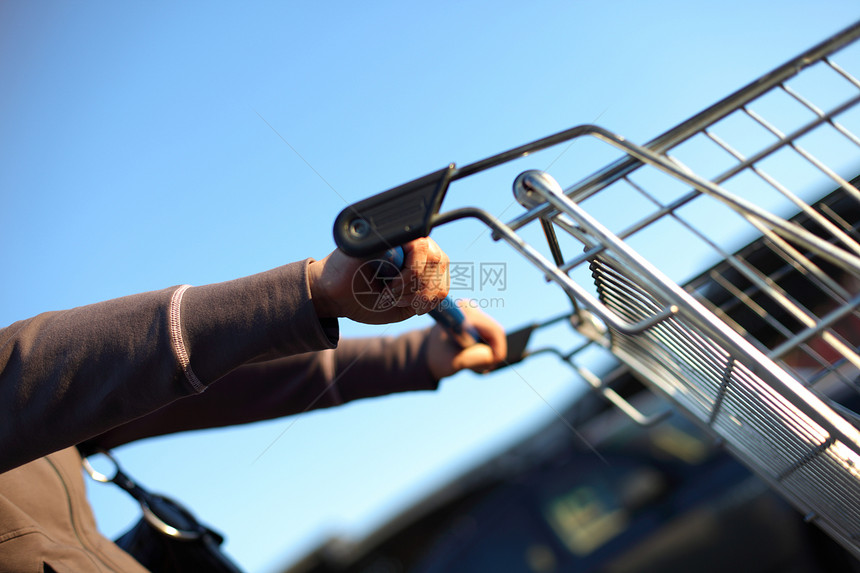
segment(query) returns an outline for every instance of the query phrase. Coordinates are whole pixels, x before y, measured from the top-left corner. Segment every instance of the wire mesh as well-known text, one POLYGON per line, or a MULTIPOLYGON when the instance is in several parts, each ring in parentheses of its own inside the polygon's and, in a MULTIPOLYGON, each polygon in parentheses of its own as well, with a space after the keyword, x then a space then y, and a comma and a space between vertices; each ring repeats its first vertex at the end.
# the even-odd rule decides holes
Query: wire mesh
MULTIPOLYGON (((543 203, 505 225, 492 221, 496 236, 511 243, 571 296, 593 343, 607 348, 650 386, 724 442, 727 448, 811 519, 860 558, 860 418, 855 411, 860 400, 860 189, 860 48, 859 23, 642 147, 600 128, 586 125, 575 134, 595 137, 624 151, 628 156, 559 193, 544 190, 543 203), (550 245, 554 264, 517 237, 517 230, 538 221, 580 241, 583 251, 560 262, 558 245, 550 245), (631 192, 649 207, 631 216, 604 221, 592 216, 600 204, 622 208, 631 192), (572 280, 583 267, 589 269, 590 285, 572 280)), ((575 365, 575 355, 563 357, 575 365)))

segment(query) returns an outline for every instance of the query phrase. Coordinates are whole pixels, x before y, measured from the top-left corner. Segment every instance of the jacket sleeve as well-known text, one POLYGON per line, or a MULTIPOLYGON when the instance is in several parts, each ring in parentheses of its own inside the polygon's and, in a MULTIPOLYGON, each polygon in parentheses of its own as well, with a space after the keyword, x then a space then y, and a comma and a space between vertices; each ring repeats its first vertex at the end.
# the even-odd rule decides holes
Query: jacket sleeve
POLYGON ((199 393, 240 365, 274 356, 286 356, 334 348, 338 340, 337 322, 318 320, 311 300, 306 260, 234 281, 201 287, 176 287, 63 311, 45 313, 0 329, 0 473, 57 450, 74 445, 157 410, 178 399, 199 393))
POLYGON ((426 331, 414 331, 396 338, 349 339, 341 341, 336 350, 329 350, 246 364, 232 371, 213 384, 205 393, 192 395, 172 403, 150 414, 113 429, 81 445, 80 449, 86 455, 100 448, 108 449, 143 438, 183 431, 239 424, 280 417, 338 405, 357 399, 407 391, 436 389, 438 385, 426 365, 426 331))

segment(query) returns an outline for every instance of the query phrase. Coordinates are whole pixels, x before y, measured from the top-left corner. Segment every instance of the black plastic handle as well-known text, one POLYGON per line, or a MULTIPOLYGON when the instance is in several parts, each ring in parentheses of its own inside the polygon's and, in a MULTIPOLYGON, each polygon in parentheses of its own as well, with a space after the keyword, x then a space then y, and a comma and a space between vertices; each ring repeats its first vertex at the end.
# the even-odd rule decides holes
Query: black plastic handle
POLYGON ((344 209, 336 219, 334 227, 334 238, 338 247, 348 255, 358 257, 370 256, 421 237, 428 236, 433 226, 433 218, 438 212, 455 168, 453 163, 443 169, 358 202, 344 209))

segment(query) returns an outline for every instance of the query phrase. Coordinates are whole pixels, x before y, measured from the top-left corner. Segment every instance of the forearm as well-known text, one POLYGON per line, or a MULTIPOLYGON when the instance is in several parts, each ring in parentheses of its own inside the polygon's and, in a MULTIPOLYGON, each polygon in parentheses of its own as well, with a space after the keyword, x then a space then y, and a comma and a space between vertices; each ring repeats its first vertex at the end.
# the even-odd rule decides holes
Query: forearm
POLYGON ((45 454, 75 444, 154 411, 182 397, 195 394, 240 365, 263 356, 281 355, 330 348, 336 344, 336 330, 326 333, 313 310, 306 274, 307 262, 301 262, 236 281, 186 290, 173 288, 59 312, 46 313, 0 330, 0 471, 4 471, 45 454))
POLYGON ((298 414, 311 410, 336 406, 356 399, 414 390, 435 389, 438 383, 430 375, 424 358, 426 331, 409 333, 400 337, 343 340, 336 349, 247 364, 230 372, 213 384, 205 393, 181 399, 148 415, 113 429, 87 442, 82 449, 87 453, 99 448, 111 448, 143 438, 184 431, 240 424, 298 414))
POLYGON ((428 330, 413 331, 398 337, 388 337, 349 339, 342 341, 335 354, 335 369, 339 378, 338 387, 339 396, 345 402, 368 397, 385 395, 394 392, 437 389, 438 381, 432 376, 428 366, 427 349, 428 330))
POLYGON ((86 454, 99 448, 108 449, 130 442, 150 437, 185 431, 241 424, 289 415, 315 408, 329 407, 342 403, 335 390, 330 384, 333 379, 333 349, 247 364, 233 370, 211 385, 205 393, 191 395, 175 401, 151 413, 112 429, 87 441, 80 449, 86 454))

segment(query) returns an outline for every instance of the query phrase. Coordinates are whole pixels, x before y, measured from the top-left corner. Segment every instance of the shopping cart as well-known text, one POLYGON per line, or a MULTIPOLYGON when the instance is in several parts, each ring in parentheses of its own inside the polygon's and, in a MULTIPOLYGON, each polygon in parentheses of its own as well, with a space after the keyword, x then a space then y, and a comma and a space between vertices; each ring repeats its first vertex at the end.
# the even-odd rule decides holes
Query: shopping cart
POLYGON ((597 126, 583 125, 459 168, 454 165, 350 206, 335 222, 336 243, 350 254, 367 256, 429 233, 434 227, 465 218, 479 219, 492 230, 493 239, 505 241, 569 296, 572 312, 529 327, 515 345, 523 358, 529 332, 560 320, 569 321, 583 341, 572 350, 542 349, 558 356, 639 424, 659 423, 662 413, 640 413, 577 359, 586 348, 600 347, 618 358, 650 388, 721 441, 725 448, 847 549, 860 558, 860 422, 855 405, 860 397, 860 243, 857 236, 860 225, 860 128, 860 22, 815 47, 642 146, 597 126), (515 181, 515 195, 527 211, 505 223, 476 206, 439 212, 450 183, 561 143, 587 136, 619 149, 624 156, 563 190, 548 173, 525 171, 515 181), (712 268, 681 285, 665 267, 673 265, 672 252, 645 256, 648 244, 669 238, 712 268), (596 218, 589 207, 599 199, 638 196, 637 217, 618 228, 596 218), (523 238, 526 230, 539 224, 547 241, 547 255, 523 238), (743 248, 743 240, 751 229, 757 238, 743 248))

